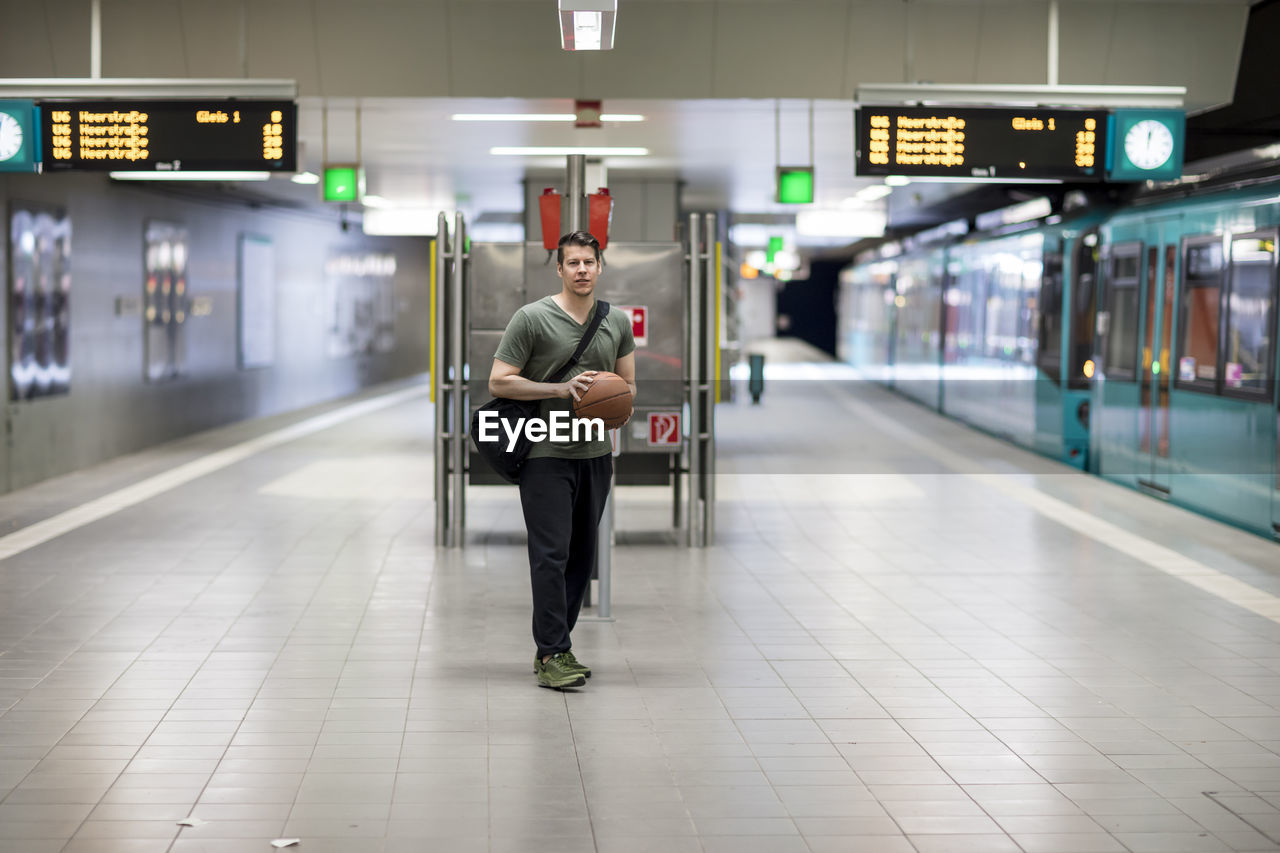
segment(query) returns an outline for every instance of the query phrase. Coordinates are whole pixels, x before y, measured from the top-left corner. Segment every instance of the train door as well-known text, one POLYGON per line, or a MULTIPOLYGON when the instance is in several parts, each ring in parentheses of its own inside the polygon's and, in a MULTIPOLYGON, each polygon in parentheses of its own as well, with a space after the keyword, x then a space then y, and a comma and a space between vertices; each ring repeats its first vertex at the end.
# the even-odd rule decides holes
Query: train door
POLYGON ((1140 385, 1138 483, 1163 494, 1170 492, 1170 432, 1169 395, 1171 381, 1170 354, 1179 252, 1173 220, 1164 220, 1152 224, 1153 242, 1145 247, 1144 265, 1146 293, 1140 385))

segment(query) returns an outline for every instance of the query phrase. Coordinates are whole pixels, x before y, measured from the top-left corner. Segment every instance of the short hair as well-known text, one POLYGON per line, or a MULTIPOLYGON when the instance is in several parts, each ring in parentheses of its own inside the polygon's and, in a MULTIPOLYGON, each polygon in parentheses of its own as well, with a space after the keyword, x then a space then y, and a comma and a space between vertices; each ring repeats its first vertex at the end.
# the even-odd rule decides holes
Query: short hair
POLYGON ((592 248, 598 263, 603 267, 603 262, 600 243, 590 232, 580 230, 564 234, 559 241, 557 251, 557 265, 563 265, 564 257, 564 249, 566 245, 592 248))

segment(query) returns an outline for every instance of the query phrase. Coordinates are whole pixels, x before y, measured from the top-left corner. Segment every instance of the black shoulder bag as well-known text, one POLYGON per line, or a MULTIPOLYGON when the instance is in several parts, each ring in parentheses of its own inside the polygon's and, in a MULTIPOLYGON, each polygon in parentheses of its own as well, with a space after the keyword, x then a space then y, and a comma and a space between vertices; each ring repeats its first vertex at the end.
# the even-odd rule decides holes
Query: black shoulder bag
MULTIPOLYGON (((478 454, 504 479, 513 484, 519 482, 520 470, 531 450, 532 444, 523 431, 515 433, 519 421, 539 416, 541 400, 516 400, 505 398, 495 398, 473 412, 470 429, 472 442, 478 454), (494 412, 497 418, 497 441, 479 441, 480 419, 483 412, 494 412), (510 433, 516 434, 515 443, 511 445, 510 433)), ((597 307, 591 322, 570 359, 543 382, 558 383, 579 361, 609 311, 609 303, 597 299, 597 307)))

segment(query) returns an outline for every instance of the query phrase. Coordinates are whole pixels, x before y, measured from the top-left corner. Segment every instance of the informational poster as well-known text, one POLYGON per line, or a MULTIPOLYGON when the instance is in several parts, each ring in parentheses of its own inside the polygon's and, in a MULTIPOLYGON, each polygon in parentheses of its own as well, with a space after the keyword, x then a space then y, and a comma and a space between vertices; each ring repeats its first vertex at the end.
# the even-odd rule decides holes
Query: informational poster
POLYGON ((326 301, 328 313, 326 350, 330 357, 337 358, 391 351, 395 344, 395 303, 394 278, 397 266, 395 255, 390 253, 336 251, 331 254, 326 264, 326 301))
POLYGON ((270 366, 275 362, 276 330, 276 291, 274 246, 268 238, 244 234, 240 236, 239 257, 238 292, 239 365, 243 368, 254 368, 270 366))
POLYGON ((68 393, 71 373, 69 357, 69 318, 71 225, 66 210, 25 203, 14 203, 11 208, 9 238, 9 294, 10 400, 20 401, 68 393))
POLYGON ((173 223, 151 221, 146 225, 144 245, 144 275, 143 312, 145 328, 145 376, 148 381, 165 381, 182 375, 185 371, 186 354, 185 325, 190 315, 190 300, 187 275, 189 240, 186 229, 173 223))

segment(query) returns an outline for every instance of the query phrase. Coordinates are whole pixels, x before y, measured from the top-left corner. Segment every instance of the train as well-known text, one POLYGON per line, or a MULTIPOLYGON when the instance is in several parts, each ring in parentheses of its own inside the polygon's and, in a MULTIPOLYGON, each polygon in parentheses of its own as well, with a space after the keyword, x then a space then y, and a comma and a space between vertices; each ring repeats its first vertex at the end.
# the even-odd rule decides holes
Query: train
POLYGON ((1278 360, 1277 239, 1280 228, 1280 177, 1275 174, 1231 181, 1173 182, 1100 203, 1075 190, 948 223, 862 251, 839 273, 837 359, 931 409, 1063 463, 1266 537, 1280 538, 1280 366, 1278 360))

